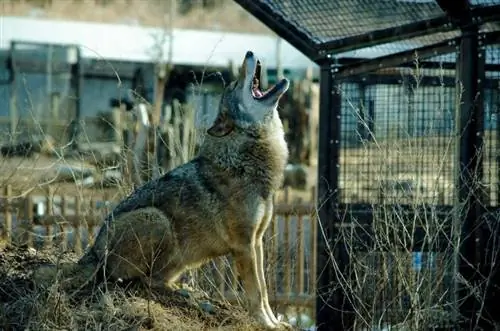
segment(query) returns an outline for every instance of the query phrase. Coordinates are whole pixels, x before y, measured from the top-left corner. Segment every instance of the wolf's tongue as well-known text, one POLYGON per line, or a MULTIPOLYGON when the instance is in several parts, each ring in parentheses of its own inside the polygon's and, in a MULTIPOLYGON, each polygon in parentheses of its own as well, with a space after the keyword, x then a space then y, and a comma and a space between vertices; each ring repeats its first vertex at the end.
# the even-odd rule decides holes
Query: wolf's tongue
POLYGON ((263 95, 263 93, 257 88, 253 90, 255 91, 254 92, 255 96, 260 97, 264 96, 263 95))

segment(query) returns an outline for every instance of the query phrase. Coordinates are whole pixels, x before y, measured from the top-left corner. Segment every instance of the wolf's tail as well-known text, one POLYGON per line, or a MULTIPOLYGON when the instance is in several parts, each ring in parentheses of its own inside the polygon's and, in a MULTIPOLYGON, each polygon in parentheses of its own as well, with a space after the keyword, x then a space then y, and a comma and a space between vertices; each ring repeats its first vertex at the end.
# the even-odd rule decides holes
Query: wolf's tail
POLYGON ((39 268, 33 273, 33 280, 36 286, 47 287, 57 282, 66 290, 79 290, 87 285, 91 283, 95 284, 101 282, 100 271, 100 264, 98 259, 94 252, 90 248, 76 263, 70 262, 61 263, 54 265, 46 265, 39 268))

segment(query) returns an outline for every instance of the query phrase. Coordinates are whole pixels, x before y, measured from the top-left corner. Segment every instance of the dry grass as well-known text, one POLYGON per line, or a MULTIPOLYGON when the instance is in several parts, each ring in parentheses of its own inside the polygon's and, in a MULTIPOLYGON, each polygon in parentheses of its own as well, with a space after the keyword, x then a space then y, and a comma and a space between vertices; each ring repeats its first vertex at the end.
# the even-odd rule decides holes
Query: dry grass
MULTIPOLYGON (((111 23, 139 24, 145 26, 163 26, 167 25, 169 1, 117 0, 106 6, 99 5, 96 0, 67 1, 63 0, 53 0, 51 5, 46 5, 41 8, 22 0, 18 1, 6 0, 0 3, 0 14, 7 16, 30 16, 35 15, 42 18, 111 23)), ((174 27, 181 28, 218 30, 251 33, 270 34, 272 31, 232 1, 226 0, 223 5, 212 10, 204 10, 196 8, 184 16, 177 15, 173 23, 174 27)))
POLYGON ((153 293, 136 285, 127 288, 111 284, 103 284, 94 287, 92 283, 78 291, 58 278, 48 283, 38 283, 33 280, 33 272, 40 266, 58 263, 74 263, 78 257, 71 253, 62 253, 58 250, 38 252, 27 248, 9 249, 0 249, 0 330, 177 330, 259 330, 243 309, 207 298, 205 294, 199 291, 191 291, 188 297, 172 293, 153 293), (207 304, 211 306, 211 312, 200 308, 207 304))

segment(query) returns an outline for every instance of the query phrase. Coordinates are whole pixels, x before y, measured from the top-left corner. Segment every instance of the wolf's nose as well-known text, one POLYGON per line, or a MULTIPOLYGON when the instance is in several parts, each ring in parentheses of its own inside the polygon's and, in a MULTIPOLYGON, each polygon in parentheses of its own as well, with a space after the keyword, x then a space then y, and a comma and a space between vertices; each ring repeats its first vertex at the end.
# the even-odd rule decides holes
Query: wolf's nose
POLYGON ((251 51, 247 51, 245 58, 250 58, 254 56, 253 52, 251 51))

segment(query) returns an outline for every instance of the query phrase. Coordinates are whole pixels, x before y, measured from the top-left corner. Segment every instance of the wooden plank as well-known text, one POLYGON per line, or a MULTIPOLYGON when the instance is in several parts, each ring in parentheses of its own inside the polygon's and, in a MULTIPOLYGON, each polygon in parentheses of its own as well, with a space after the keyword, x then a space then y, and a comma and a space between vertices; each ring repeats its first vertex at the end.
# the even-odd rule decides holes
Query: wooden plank
POLYGON ((274 209, 275 209, 275 213, 281 216, 288 216, 301 215, 306 216, 304 215, 309 215, 315 212, 315 206, 311 203, 306 203, 290 204, 286 202, 284 203, 279 203, 275 204, 274 209))
POLYGON ((89 216, 81 215, 66 215, 68 216, 60 215, 45 215, 40 217, 39 221, 42 226, 56 225, 63 226, 61 225, 74 227, 81 222, 82 217, 85 217, 86 222, 91 226, 99 226, 102 221, 101 217, 97 215, 93 216, 87 215, 89 216))
MULTIPOLYGON (((284 222, 284 228, 283 232, 284 238, 283 244, 284 250, 284 256, 282 260, 284 272, 283 279, 283 286, 286 294, 291 293, 291 268, 290 239, 290 215, 286 215, 284 222)), ((289 203, 289 191, 286 187, 285 194, 285 203, 289 203)), ((282 263, 278 263, 279 266, 282 263)))
POLYGON ((295 264, 296 270, 296 293, 300 294, 304 293, 304 279, 305 265, 304 236, 303 217, 299 215, 297 222, 297 231, 298 241, 297 246, 296 256, 298 260, 296 266, 295 264))

